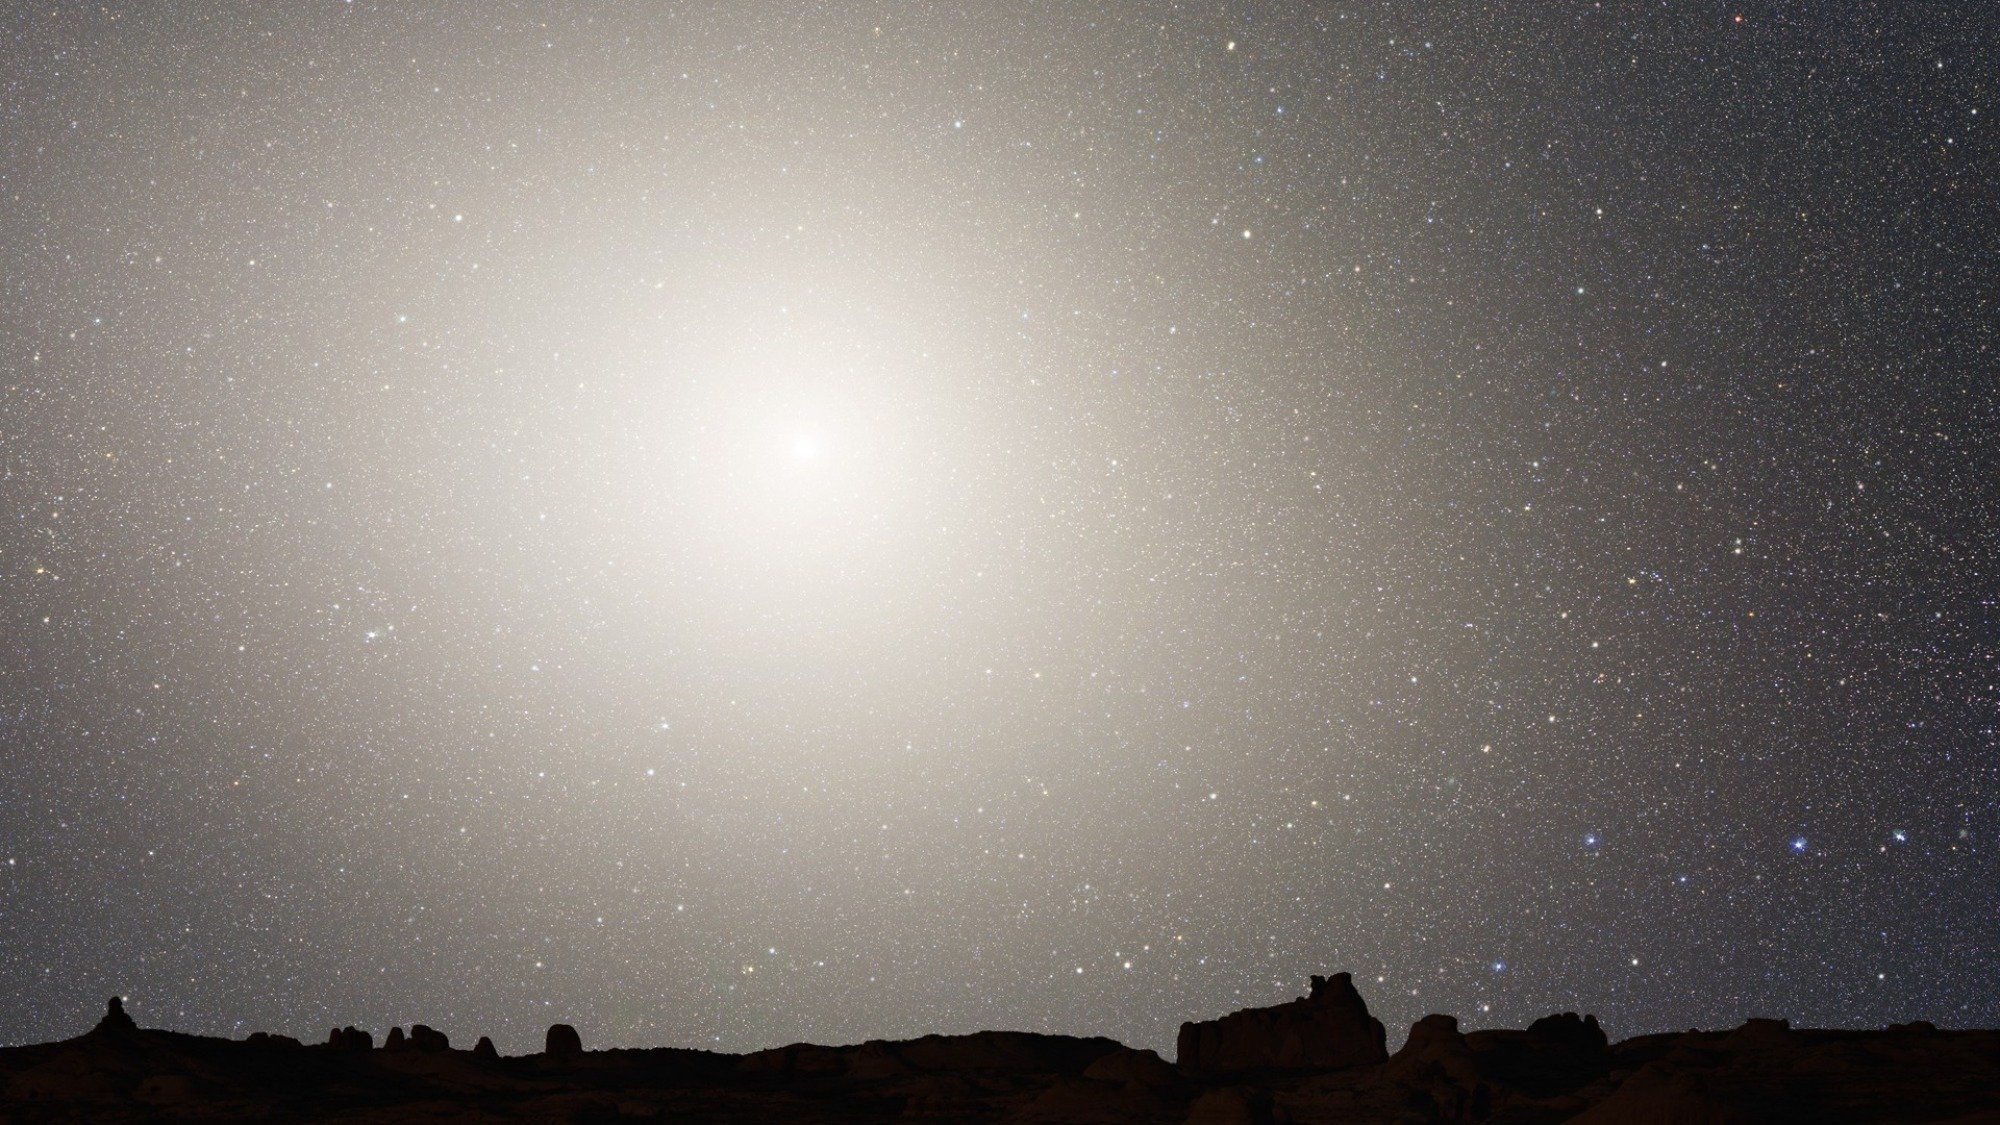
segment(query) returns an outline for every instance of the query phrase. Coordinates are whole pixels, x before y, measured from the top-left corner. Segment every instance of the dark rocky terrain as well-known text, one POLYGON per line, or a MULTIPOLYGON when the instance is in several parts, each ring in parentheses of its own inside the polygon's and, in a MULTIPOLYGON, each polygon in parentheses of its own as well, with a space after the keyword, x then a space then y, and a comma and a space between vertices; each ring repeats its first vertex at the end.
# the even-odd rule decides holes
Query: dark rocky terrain
POLYGON ((1593 1018, 1564 1012, 1521 1029, 1462 1033, 1450 1015, 1424 1017, 1393 1056, 1386 1053, 1384 1030, 1344 975, 1314 979, 1308 998, 1182 1026, 1178 1065, 1107 1039, 1000 1032, 832 1047, 799 1044, 740 1056, 667 1048, 587 1051, 576 1028, 554 1025, 542 1054, 502 1058, 485 1038, 466 1051, 426 1025, 392 1029, 379 1046, 366 1030, 336 1028, 321 1045, 261 1033, 239 1041, 139 1029, 115 999, 95 1029, 64 1042, 0 1049, 0 1119, 8 1122, 137 1121, 495 1122, 514 1121, 1215 1123, 1503 1122, 1656 1123, 2000 1122, 2000 1031, 1945 1031, 1916 1023, 1875 1031, 1800 1030, 1779 1021, 1754 1019, 1733 1031, 1660 1034, 1609 1044, 1593 1018))

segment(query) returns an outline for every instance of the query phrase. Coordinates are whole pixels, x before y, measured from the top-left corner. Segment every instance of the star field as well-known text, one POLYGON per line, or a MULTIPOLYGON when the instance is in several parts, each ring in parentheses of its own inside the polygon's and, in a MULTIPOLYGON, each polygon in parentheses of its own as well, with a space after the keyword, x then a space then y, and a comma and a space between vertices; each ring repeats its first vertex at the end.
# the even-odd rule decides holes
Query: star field
POLYGON ((599 1045, 757 1047, 1000 1027, 1100 1035, 1167 1050, 1179 1021, 1298 995, 1308 973, 1349 970, 1392 1036, 1431 1010, 1486 1027, 1592 1010, 1614 1037, 1776 1015, 1819 1026, 1999 1023, 2000 402, 1994 177, 2000 18, 1979 5, 1838 3, 654 5, 325 2, 0 6, 0 1043, 74 1035, 117 993, 143 1024, 218 1034, 421 1023, 523 1051, 559 1018, 599 1045))

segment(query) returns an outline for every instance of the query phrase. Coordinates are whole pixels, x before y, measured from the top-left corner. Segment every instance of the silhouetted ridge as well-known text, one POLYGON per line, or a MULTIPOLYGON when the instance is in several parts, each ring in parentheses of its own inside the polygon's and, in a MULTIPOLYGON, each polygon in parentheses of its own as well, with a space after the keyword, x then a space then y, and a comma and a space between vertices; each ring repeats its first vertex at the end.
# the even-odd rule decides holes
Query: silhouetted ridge
POLYGON ((551 1025, 541 1053, 503 1058, 483 1035, 472 1050, 453 1049, 445 1032, 422 1023, 390 1029, 378 1051, 368 1030, 335 1027, 319 1046, 259 1031, 240 1041, 140 1029, 115 998, 92 1031, 62 1043, 0 1049, 0 1122, 337 1121, 351 1125, 419 1120, 604 1122, 643 1119, 718 1123, 1004 1122, 1019 1125, 1196 1125, 1201 1122, 1433 1125, 1440 1123, 1631 1125, 1644 1122, 1853 1123, 1882 1121, 2000 1123, 2000 1031, 1944 1031, 1921 1021, 1866 1032, 1798 1029, 1781 1019, 1751 1019, 1732 1031, 1649 1035, 1612 1044, 1594 1017, 1565 1011, 1533 1021, 1527 1028, 1463 1030, 1449 1014, 1425 1015, 1392 1058, 1383 1053, 1384 1033, 1346 974, 1314 979, 1306 997, 1183 1025, 1179 1066, 1108 1039, 1000 1031, 832 1046, 795 1044, 740 1056, 673 1048, 585 1050, 575 1025, 551 1025))
POLYGON ((1387 1060, 1385 1028, 1371 1015, 1347 972, 1328 977, 1312 976, 1309 996, 1276 1006, 1241 1010, 1212 1021, 1184 1023, 1179 1030, 1178 1065, 1193 1071, 1221 1072, 1276 1068, 1338 1068, 1379 1063, 1387 1060))

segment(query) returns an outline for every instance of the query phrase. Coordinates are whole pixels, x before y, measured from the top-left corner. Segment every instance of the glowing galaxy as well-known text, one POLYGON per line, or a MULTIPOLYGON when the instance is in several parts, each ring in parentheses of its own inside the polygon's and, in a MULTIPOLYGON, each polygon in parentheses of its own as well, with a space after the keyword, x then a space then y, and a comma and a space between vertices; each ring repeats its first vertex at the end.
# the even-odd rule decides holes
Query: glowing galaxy
POLYGON ((1420 4, 631 5, 354 2, 7 6, 1 92, 0 523, 0 1041, 50 1040, 118 993, 147 1025, 293 1032, 423 1021, 525 1050, 559 1017, 610 1043, 749 1047, 1000 1027, 1096 1034, 1163 1048, 1188 1014, 1289 999, 1310 972, 1349 970, 1390 1028, 1437 1010, 1513 1025, 1586 1002, 1616 1036, 1774 1015, 1816 1024, 1993 1023, 1996 529, 1992 139, 1996 21, 1981 6, 1420 4))

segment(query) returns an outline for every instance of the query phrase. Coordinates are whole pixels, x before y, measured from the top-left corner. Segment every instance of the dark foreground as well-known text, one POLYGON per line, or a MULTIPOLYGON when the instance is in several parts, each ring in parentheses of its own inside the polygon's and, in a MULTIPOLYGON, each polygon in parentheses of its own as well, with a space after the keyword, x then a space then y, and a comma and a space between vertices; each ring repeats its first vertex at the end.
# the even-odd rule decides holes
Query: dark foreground
POLYGON ((1344 975, 1315 981, 1306 999, 1182 1026, 1177 1065, 1108 1040, 998 1032, 841 1047, 798 1045, 739 1056, 673 1049, 584 1051, 573 1029, 557 1024, 542 1054, 502 1059, 485 1040, 468 1052, 421 1024, 376 1046, 365 1032, 339 1028, 317 1046, 266 1034, 235 1041, 136 1028, 117 1002, 94 1031, 64 1042, 0 1050, 0 1121, 608 1122, 646 1119, 694 1122, 1010 1122, 1145 1123, 1577 1122, 1588 1123, 1950 1122, 2000 1124, 2000 1031, 1940 1031, 1924 1023, 1866 1032, 1795 1030, 1778 1021, 1754 1020, 1732 1031, 1656 1034, 1609 1045, 1594 1020, 1565 1013, 1519 1029, 1460 1033, 1451 1016, 1426 1016, 1392 1058, 1383 1050, 1384 1031, 1344 975))

